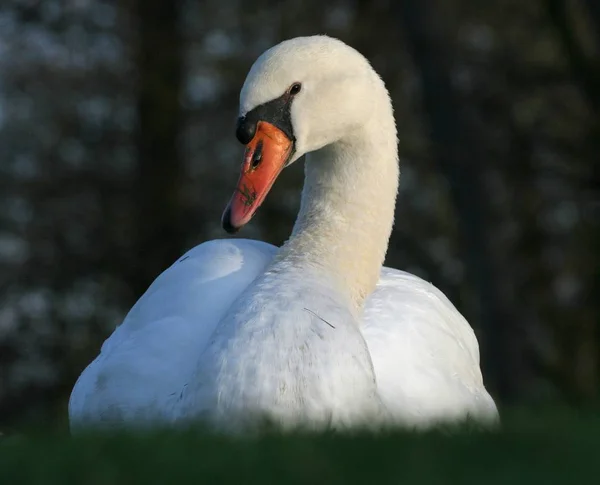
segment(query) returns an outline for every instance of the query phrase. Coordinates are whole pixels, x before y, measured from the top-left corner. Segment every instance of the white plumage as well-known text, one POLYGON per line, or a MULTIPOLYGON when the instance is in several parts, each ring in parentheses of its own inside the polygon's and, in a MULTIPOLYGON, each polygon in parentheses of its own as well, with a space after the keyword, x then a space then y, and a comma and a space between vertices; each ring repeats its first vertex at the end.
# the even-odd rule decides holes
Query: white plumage
POLYGON ((496 406, 483 385, 477 340, 469 324, 438 289, 414 275, 382 266, 392 226, 398 176, 395 123, 386 89, 363 56, 339 41, 322 36, 289 40, 267 51, 253 66, 242 91, 240 114, 281 95, 292 82, 302 81, 302 92, 294 101, 291 114, 296 139, 294 161, 309 152, 301 210, 289 240, 281 249, 258 241, 235 239, 210 241, 193 248, 158 277, 103 346, 100 355, 84 370, 73 390, 68 408, 72 426, 140 424, 173 424, 202 419, 222 429, 240 430, 256 424, 262 415, 287 429, 299 425, 317 429, 394 424, 417 427, 472 417, 486 423, 497 422, 496 406))

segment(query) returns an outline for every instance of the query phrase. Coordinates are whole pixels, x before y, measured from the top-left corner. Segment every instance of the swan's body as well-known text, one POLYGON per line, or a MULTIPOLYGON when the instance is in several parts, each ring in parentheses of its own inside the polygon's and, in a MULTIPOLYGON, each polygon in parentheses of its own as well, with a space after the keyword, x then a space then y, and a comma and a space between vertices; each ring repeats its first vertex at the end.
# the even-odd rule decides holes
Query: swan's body
POLYGON ((339 41, 322 36, 285 41, 261 56, 248 75, 240 99, 242 122, 259 113, 263 122, 272 107, 284 106, 289 120, 282 122, 278 111, 273 125, 251 126, 248 138, 248 157, 261 152, 265 161, 250 170, 247 158, 241 181, 256 181, 257 193, 240 203, 233 200, 224 217, 225 226, 236 229, 246 222, 261 201, 262 185, 270 189, 273 160, 288 164, 309 152, 301 210, 289 241, 281 248, 250 240, 217 240, 196 246, 157 279, 105 343, 98 358, 83 372, 72 393, 69 410, 72 425, 148 423, 164 424, 202 419, 223 428, 243 429, 263 416, 286 428, 301 425, 321 429, 386 424, 419 426, 471 417, 484 422, 497 421, 496 406, 483 385, 477 340, 467 322, 439 290, 414 275, 382 267, 393 222, 398 172, 395 124, 389 99, 383 83, 360 54, 339 41), (299 95, 287 87, 301 81, 303 90, 299 95))

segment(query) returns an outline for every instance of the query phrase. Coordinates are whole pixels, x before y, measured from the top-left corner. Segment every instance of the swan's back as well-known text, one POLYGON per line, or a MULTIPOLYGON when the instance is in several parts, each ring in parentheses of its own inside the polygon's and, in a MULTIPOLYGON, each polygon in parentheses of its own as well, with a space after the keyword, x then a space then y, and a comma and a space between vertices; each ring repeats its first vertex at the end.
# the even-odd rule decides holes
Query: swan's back
POLYGON ((69 415, 72 426, 96 424, 147 422, 171 423, 176 417, 175 407, 183 388, 190 379, 198 357, 222 316, 236 299, 266 267, 277 250, 274 246, 258 241, 239 239, 206 242, 190 250, 157 278, 130 311, 123 322, 104 343, 100 354, 81 374, 72 392, 69 404, 69 415))
POLYGON ((484 421, 494 422, 497 418, 496 406, 484 386, 479 364, 479 349, 477 339, 470 325, 441 291, 431 284, 412 274, 384 267, 375 290, 366 302, 364 315, 363 332, 374 366, 380 397, 395 418, 411 425, 429 425, 443 418, 444 421, 474 417, 484 421))

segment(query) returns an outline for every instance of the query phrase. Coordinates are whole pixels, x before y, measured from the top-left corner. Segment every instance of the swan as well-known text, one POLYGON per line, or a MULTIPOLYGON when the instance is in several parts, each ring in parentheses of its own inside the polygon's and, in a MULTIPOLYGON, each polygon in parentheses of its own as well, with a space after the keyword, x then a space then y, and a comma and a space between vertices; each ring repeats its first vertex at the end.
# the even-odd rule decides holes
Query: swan
POLYGON ((399 176, 396 125, 386 85, 359 51, 328 35, 289 39, 267 50, 253 64, 242 87, 236 137, 246 146, 239 183, 222 217, 222 225, 230 234, 238 231, 251 219, 282 170, 306 154, 304 185, 299 213, 288 241, 280 248, 258 241, 237 238, 207 241, 188 251, 155 280, 101 347, 98 357, 80 374, 68 402, 71 429, 89 426, 168 426, 199 420, 223 430, 246 430, 265 419, 281 428, 340 429, 386 425, 422 428, 469 419, 489 425, 499 421, 496 405, 484 385, 480 368, 478 342, 470 325, 440 290, 415 275, 382 266, 393 224, 399 176))

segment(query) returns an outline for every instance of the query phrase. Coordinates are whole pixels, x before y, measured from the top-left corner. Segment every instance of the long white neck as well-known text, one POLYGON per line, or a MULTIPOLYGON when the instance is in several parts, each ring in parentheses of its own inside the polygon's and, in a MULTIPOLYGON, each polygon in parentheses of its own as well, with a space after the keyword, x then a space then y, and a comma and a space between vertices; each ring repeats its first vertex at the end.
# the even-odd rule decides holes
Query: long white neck
POLYGON ((399 174, 396 129, 390 99, 381 80, 374 91, 375 110, 373 116, 361 127, 343 139, 308 155, 305 170, 305 179, 300 211, 291 236, 279 252, 276 261, 290 261, 296 266, 308 264, 335 280, 336 286, 354 302, 357 311, 361 311, 366 298, 375 288, 385 256, 393 224, 399 174))

